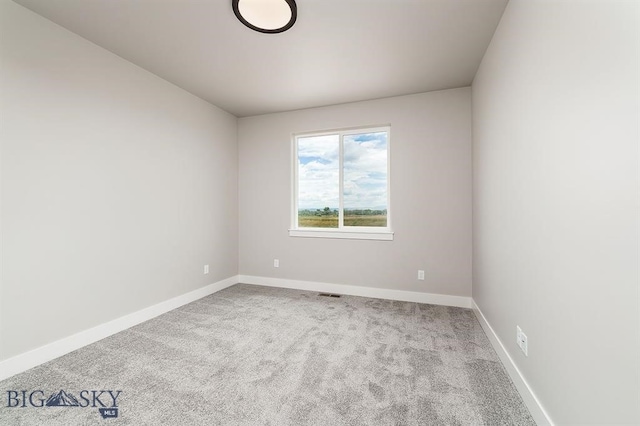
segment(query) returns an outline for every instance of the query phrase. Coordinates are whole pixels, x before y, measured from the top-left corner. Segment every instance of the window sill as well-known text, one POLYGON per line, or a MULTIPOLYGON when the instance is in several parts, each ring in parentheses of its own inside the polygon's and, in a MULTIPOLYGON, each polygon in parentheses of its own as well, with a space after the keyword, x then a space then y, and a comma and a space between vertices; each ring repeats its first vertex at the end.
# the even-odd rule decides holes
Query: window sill
POLYGON ((289 229, 289 237, 325 238, 342 239, 376 240, 392 241, 395 233, 388 231, 346 231, 317 229, 289 229))

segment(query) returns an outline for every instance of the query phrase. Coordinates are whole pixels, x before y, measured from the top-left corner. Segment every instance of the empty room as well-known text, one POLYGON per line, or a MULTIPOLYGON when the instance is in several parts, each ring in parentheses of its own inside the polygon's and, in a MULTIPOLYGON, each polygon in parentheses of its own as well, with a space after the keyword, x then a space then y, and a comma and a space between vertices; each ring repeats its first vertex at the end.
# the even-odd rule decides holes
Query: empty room
POLYGON ((640 2, 633 0, 0 0, 0 425, 12 425, 640 425, 640 2))

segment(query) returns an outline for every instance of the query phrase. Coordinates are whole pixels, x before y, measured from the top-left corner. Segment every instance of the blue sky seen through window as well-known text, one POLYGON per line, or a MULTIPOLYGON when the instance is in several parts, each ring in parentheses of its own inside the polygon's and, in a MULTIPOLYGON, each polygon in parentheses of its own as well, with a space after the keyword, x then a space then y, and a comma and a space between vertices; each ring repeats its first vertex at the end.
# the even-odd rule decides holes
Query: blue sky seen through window
POLYGON ((299 164, 298 177, 298 209, 322 209, 326 207, 337 210, 339 206, 339 135, 328 135, 298 138, 298 160, 299 164))
POLYGON ((387 132, 378 132, 344 136, 344 210, 361 209, 383 210, 387 208, 387 132))
MULTIPOLYGON (((343 207, 345 211, 345 226, 386 226, 387 190, 388 133, 383 132, 365 132, 357 134, 348 134, 343 136, 343 207), (375 210, 380 217, 373 223, 372 218, 355 220, 346 217, 361 213, 366 210, 375 210)), ((308 217, 310 211, 324 210, 328 207, 331 212, 335 212, 335 219, 325 218, 323 227, 338 227, 337 212, 339 208, 340 166, 340 135, 330 135, 302 137, 297 138, 298 168, 298 211, 305 213, 307 225, 300 224, 300 226, 312 226, 308 217)), ((318 226, 319 219, 314 222, 318 226)))

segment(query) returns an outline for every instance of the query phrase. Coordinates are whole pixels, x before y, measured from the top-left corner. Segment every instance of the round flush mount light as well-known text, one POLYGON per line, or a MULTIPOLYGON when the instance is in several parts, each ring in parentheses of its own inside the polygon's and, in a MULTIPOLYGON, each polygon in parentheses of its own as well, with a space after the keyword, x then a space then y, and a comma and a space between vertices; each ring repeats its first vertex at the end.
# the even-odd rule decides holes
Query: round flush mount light
POLYGON ((232 4, 235 15, 244 25, 256 31, 264 33, 280 33, 286 31, 294 25, 297 17, 297 8, 295 0, 232 0, 232 4))

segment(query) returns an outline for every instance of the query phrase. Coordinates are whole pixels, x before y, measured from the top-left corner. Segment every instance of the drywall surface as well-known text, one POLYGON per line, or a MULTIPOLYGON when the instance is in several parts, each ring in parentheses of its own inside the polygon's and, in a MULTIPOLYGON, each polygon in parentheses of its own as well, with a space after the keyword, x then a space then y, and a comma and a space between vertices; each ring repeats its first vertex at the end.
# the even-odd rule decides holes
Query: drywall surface
POLYGON ((246 275, 403 290, 461 296, 471 296, 471 133, 470 88, 450 90, 239 119, 240 199, 240 274, 246 275), (292 134, 297 133, 364 126, 368 125, 390 125, 391 198, 393 241, 373 241, 290 237, 292 193, 292 134), (425 281, 417 281, 418 269, 425 270, 425 281), (280 268, 273 268, 273 258, 280 259, 280 268))
POLYGON ((511 0, 473 83, 474 199, 474 272, 473 297, 553 421, 558 424, 640 424, 640 376, 638 272, 638 163, 638 3, 633 1, 563 1, 511 0), (528 358, 521 353, 515 342, 517 324, 528 337, 528 358))
POLYGON ((236 118, 8 0, 0 1, 0 80, 1 86, 0 113, 2 137, 2 265, 0 359, 4 359, 237 274, 237 122, 236 118), (210 264, 210 274, 203 275, 203 265, 210 264))

